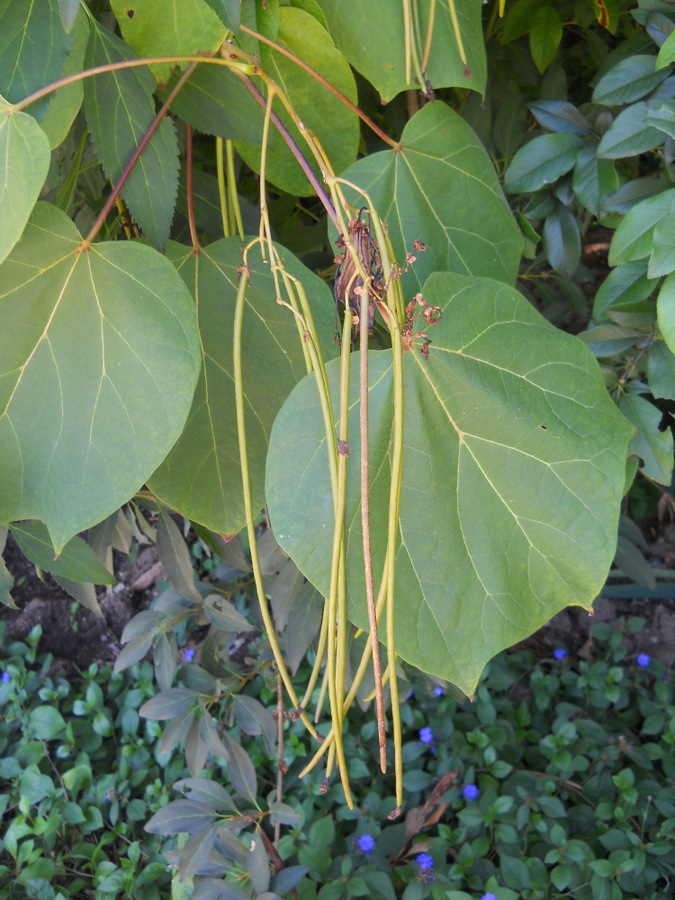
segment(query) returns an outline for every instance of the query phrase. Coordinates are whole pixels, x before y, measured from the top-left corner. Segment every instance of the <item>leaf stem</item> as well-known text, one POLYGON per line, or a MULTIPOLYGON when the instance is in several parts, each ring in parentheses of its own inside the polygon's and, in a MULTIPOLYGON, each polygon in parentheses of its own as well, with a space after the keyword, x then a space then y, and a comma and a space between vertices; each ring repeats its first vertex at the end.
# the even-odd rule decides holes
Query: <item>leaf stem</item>
POLYGON ((300 709, 297 696, 281 653, 274 624, 269 610, 260 566, 251 499, 245 416, 245 406, 242 367, 242 329, 246 290, 250 277, 246 264, 248 247, 244 252, 244 266, 241 273, 236 302, 233 326, 233 368, 238 437, 243 495, 247 530, 249 539, 252 565, 262 618, 278 670, 290 699, 307 729, 313 737, 319 739, 316 730, 304 712, 300 709))
MULTIPOLYGON (((272 112, 271 117, 272 122, 275 126, 300 165, 334 224, 338 227, 335 210, 328 195, 295 141, 279 118, 276 113, 272 112)), ((266 109, 267 104, 264 96, 256 87, 248 76, 237 73, 240 79, 262 108, 266 109)))
POLYGON ((227 192, 228 186, 225 181, 224 162, 224 156, 223 151, 224 139, 221 137, 216 137, 216 162, 220 209, 223 232, 223 237, 229 237, 231 234, 229 210, 227 192))
POLYGON ((189 227, 193 249, 198 252, 201 248, 199 241, 195 222, 194 205, 193 174, 193 131, 192 126, 188 124, 186 127, 186 181, 187 203, 189 227))
MULTIPOLYGON (((340 371, 340 410, 338 426, 337 485, 337 496, 334 500, 334 524, 328 612, 329 617, 327 662, 329 699, 331 708, 331 716, 335 738, 334 743, 340 774, 347 803, 351 810, 353 806, 348 779, 346 762, 342 740, 342 730, 344 715, 344 666, 341 655, 345 652, 345 589, 344 518, 345 513, 347 481, 349 394, 351 343, 346 336, 351 335, 353 312, 347 303, 345 312, 340 371)), ((336 440, 333 432, 332 441, 336 440)))
POLYGON ((105 221, 121 190, 141 155, 164 119, 173 101, 189 78, 196 67, 196 62, 187 68, 155 116, 147 131, 126 165, 84 242, 88 244, 92 242, 105 221))
POLYGON ((233 231, 235 223, 241 240, 244 241, 244 230, 236 182, 236 176, 234 164, 234 152, 233 141, 227 138, 226 143, 228 202, 230 225, 233 231))
POLYGON ((374 590, 370 520, 369 469, 369 417, 368 350, 368 326, 370 303, 370 283, 366 281, 366 286, 361 297, 360 318, 360 445, 360 466, 361 512, 363 547, 364 573, 374 679, 376 698, 376 710, 381 771, 386 772, 386 727, 383 696, 382 671, 374 590))
MULTIPOLYGON (((401 486, 403 469, 404 414, 403 359, 401 324, 404 319, 405 306, 400 279, 390 278, 387 290, 387 302, 390 312, 388 324, 391 333, 394 395, 393 402, 392 442, 386 571, 383 581, 387 584, 386 605, 386 638, 388 659, 394 747, 394 758, 397 806, 401 807, 403 798, 403 779, 402 736, 398 682, 396 673, 395 624, 395 566, 399 519, 401 486)), ((383 271, 394 273, 395 259, 390 239, 386 233, 379 217, 375 212, 371 218, 380 249, 383 271)))
POLYGON ((342 92, 328 81, 324 76, 296 55, 274 41, 242 24, 240 30, 266 44, 289 59, 309 74, 318 82, 335 96, 354 113, 376 134, 387 144, 396 150, 400 150, 400 144, 387 135, 372 119, 342 92))
MULTIPOLYGON (((355 698, 364 676, 372 654, 372 645, 369 640, 365 645, 357 671, 353 678, 351 686, 344 702, 344 715, 346 716, 355 698)), ((304 777, 319 762, 321 758, 330 748, 334 739, 334 733, 331 729, 312 759, 299 774, 300 778, 304 777)), ((379 589, 376 607, 378 626, 386 597, 386 574, 388 570, 387 556, 385 557, 384 570, 384 576, 379 589)))
POLYGON ((426 73, 428 67, 434 28, 436 9, 436 4, 437 0, 429 0, 429 16, 427 26, 427 31, 421 64, 422 71, 426 73))
POLYGON ((449 9, 453 28, 461 61, 463 63, 465 72, 464 71, 465 76, 470 77, 471 73, 463 43, 462 37, 455 5, 455 0, 449 0, 449 9))
POLYGON ((94 76, 124 69, 158 64, 173 63, 215 64, 248 74, 259 74, 259 66, 239 52, 236 56, 232 54, 226 59, 193 55, 187 56, 151 57, 118 61, 101 65, 66 76, 34 92, 24 99, 13 105, 14 110, 20 111, 60 88, 94 76))

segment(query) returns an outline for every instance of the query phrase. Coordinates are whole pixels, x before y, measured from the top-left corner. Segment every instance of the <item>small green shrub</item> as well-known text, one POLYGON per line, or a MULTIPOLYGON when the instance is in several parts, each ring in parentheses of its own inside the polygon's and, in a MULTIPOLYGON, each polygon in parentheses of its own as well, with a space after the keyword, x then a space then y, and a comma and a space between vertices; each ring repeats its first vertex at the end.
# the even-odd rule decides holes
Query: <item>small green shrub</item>
POLYGON ((54 900, 65 897, 133 897, 137 900, 152 900, 168 894, 171 879, 160 851, 161 841, 144 832, 145 821, 168 800, 168 786, 184 773, 183 755, 157 751, 161 730, 158 723, 140 718, 137 709, 154 691, 150 664, 138 664, 122 675, 113 673, 110 666, 93 665, 74 678, 53 671, 52 655, 38 657, 37 648, 41 630, 37 625, 25 643, 11 643, 2 653, 0 684, 0 811, 4 817, 0 847, 0 897, 54 900))
MULTIPOLYGON (((617 632, 606 625, 592 626, 594 657, 571 660, 563 647, 538 662, 529 651, 502 654, 491 662, 472 702, 454 698, 451 688, 416 680, 403 707, 406 804, 402 816, 394 820, 393 776, 379 773, 375 724, 369 708, 354 712, 343 735, 356 808, 349 810, 338 778, 324 784, 315 771, 302 781, 298 776, 308 757, 307 737, 299 723, 285 722, 283 802, 278 801, 268 734, 246 735, 238 724, 223 729, 230 708, 245 723, 244 709, 274 708, 277 696, 262 672, 229 687, 210 709, 216 735, 229 759, 205 760, 202 777, 188 777, 180 751, 160 752, 160 724, 137 714, 142 702, 149 711, 167 691, 153 697, 151 665, 138 663, 121 675, 94 664, 77 679, 51 673, 52 657, 37 658, 38 629, 25 644, 10 644, 2 662, 0 690, 0 807, 3 813, 0 895, 50 900, 85 897, 274 899, 292 894, 296 900, 342 900, 369 895, 380 900, 480 900, 553 900, 566 896, 579 900, 664 900, 672 895, 671 881, 675 874, 675 704, 672 674, 645 653, 629 659, 622 631, 639 629, 644 621, 630 618, 617 632), (273 830, 276 822, 284 826, 276 849, 273 830), (167 786, 174 781, 184 797, 178 801, 167 786)), ((199 684, 199 665, 180 666, 178 693, 199 684)))

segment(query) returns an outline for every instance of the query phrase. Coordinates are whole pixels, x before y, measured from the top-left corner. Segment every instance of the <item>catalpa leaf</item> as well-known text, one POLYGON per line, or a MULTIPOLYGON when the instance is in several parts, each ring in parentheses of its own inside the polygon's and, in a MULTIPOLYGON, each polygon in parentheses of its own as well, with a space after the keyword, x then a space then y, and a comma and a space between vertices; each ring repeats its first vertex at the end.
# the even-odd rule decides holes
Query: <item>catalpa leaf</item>
MULTIPOLYGON (((404 6, 399 0, 379 0, 376 4, 369 0, 318 0, 337 44, 353 66, 378 90, 384 104, 406 88, 420 90, 418 72, 411 66, 406 71, 406 36, 404 6)), ((432 8, 427 2, 416 5, 418 34, 426 37, 431 9, 434 15, 428 65, 424 75, 433 89, 454 86, 473 89, 482 93, 485 87, 486 73, 485 47, 482 35, 480 4, 471 0, 436 0, 432 8), (452 20, 455 13, 464 48, 467 55, 466 64, 461 58, 452 20)), ((424 49, 420 46, 417 51, 420 60, 424 49)))
POLYGON ((192 399, 200 364, 194 303, 172 264, 150 247, 131 242, 84 244, 74 224, 58 208, 42 203, 38 205, 20 241, 0 268, 0 313, 4 326, 0 339, 0 452, 3 462, 3 477, 0 481, 0 522, 37 518, 46 524, 57 554, 72 536, 110 515, 139 489, 169 450, 182 430, 192 399))
MULTIPOLYGON (((305 127, 320 141, 334 170, 338 173, 356 159, 359 141, 359 124, 357 116, 315 78, 280 53, 265 47, 263 51, 263 65, 286 94, 305 127)), ((287 50, 299 56, 355 103, 357 99, 356 84, 347 60, 335 45, 331 36, 313 16, 301 9, 281 7, 279 29, 276 41, 287 50)), ((276 129, 272 128, 269 135, 265 177, 283 191, 303 196, 314 193, 313 189, 294 156, 276 129)), ((321 174, 318 166, 309 153, 302 135, 278 100, 274 108, 296 142, 308 156, 317 175, 321 174)), ((260 172, 261 150, 258 140, 255 144, 237 142, 237 149, 248 165, 260 172)), ((262 132, 264 112, 259 106, 254 121, 258 122, 258 135, 262 132)), ((245 110, 251 99, 240 101, 245 110)))
MULTIPOLYGON (((169 56, 189 56, 217 50, 227 35, 227 28, 206 0, 164 0, 160 3, 155 0, 111 0, 111 7, 119 24, 123 39, 142 57, 169 56)), ((169 63, 159 63, 150 67, 158 82, 166 82, 173 65, 169 63)))
MULTIPOLYGON (((192 292, 196 305, 204 364, 184 433, 149 482, 150 489, 171 508, 217 533, 235 534, 243 527, 245 521, 236 420, 232 350, 232 331, 241 264, 241 243, 234 237, 215 242, 195 254, 191 248, 169 243, 168 254, 192 292)), ((247 413, 247 440, 253 504, 256 509, 264 506, 264 464, 272 423, 285 398, 307 371, 296 319, 290 311, 277 303, 274 279, 256 247, 249 254, 251 277, 247 290, 242 334, 243 354, 242 364, 247 413)), ((332 294, 326 285, 287 251, 283 250, 285 268, 305 286, 326 355, 335 355, 332 294)))
MULTIPOLYGON (((514 289, 495 281, 439 272, 429 278, 422 291, 427 302, 442 308, 442 321, 430 329, 429 360, 416 348, 404 354, 403 465, 396 568, 395 637, 398 654, 413 665, 473 693, 484 666, 492 656, 530 634, 569 604, 590 607, 604 581, 614 553, 627 447, 634 430, 609 399, 600 371, 588 349, 579 340, 552 327, 514 289)), ((328 593, 333 532, 333 504, 319 399, 312 379, 306 377, 294 391, 274 423, 267 468, 268 509, 277 540, 323 594, 328 593)), ((370 499, 375 584, 380 582, 386 546, 394 394, 391 351, 369 353, 370 499)), ((358 354, 353 354, 346 498, 348 615, 358 627, 367 628, 361 535, 358 354)), ((327 372, 337 417, 339 364, 330 362, 327 372)))
MULTIPOLYGON (((515 281, 524 240, 507 204, 492 164, 478 137, 463 119, 439 100, 422 108, 407 124, 402 135, 400 149, 378 152, 358 161, 341 175, 344 179, 363 189, 387 227, 398 260, 402 262, 419 239, 427 246, 426 251, 415 254, 417 259, 401 277, 406 296, 413 296, 433 271, 446 270, 467 274, 486 275, 511 284, 515 281)), ((357 210, 368 204, 368 199, 348 189, 345 195, 357 210)))

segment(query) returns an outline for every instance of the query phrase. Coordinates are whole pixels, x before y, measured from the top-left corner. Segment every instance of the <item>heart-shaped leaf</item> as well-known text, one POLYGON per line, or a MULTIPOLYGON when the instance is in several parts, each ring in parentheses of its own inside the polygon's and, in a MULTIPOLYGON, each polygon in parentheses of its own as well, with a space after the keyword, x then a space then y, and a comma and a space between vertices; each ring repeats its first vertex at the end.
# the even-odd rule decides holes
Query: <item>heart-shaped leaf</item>
POLYGON ((34 518, 46 523, 57 553, 75 533, 100 521, 132 496, 158 465, 180 434, 190 407, 200 365, 194 303, 172 264, 151 248, 131 241, 85 245, 71 220, 55 207, 42 203, 37 206, 20 241, 0 269, 0 312, 4 326, 0 338, 0 454, 4 468, 0 486, 0 521, 34 518))
MULTIPOLYGON (((305 127, 318 138, 335 171, 339 172, 356 159, 359 140, 359 124, 356 115, 311 75, 278 52, 264 47, 262 53, 264 67, 285 92, 305 127)), ((281 46, 300 57, 355 103, 357 99, 355 80, 346 58, 336 47, 331 36, 313 16, 301 9, 283 6, 279 11, 279 30, 276 40, 281 46)), ((266 168, 267 179, 286 192, 303 196, 314 192, 296 159, 274 127, 270 129, 266 168)), ((320 175, 319 167, 310 155, 302 135, 284 108, 277 102, 274 108, 303 152, 308 156, 316 173, 320 175)), ((237 142, 238 152, 251 167, 260 172, 261 150, 259 141, 253 144, 237 142)), ((261 134, 264 111, 258 108, 255 120, 261 134)))
MULTIPOLYGON (((597 364, 583 343, 549 325, 514 289, 494 281, 441 273, 433 275, 424 286, 425 301, 443 308, 442 322, 430 329, 429 360, 416 349, 404 354, 404 410, 403 469, 396 569, 395 631, 397 651, 405 660, 472 693, 487 659, 533 632, 570 603, 589 608, 604 581, 614 553, 628 442, 634 431, 609 399, 597 364)), ((333 506, 319 402, 312 379, 306 379, 292 392, 273 428, 267 470, 268 508, 277 539, 303 572, 324 594, 328 591, 333 529, 333 506)), ((370 352, 370 482, 375 583, 383 569, 388 515, 393 393, 391 351, 370 352)), ((347 571, 350 618, 360 627, 367 627, 360 520, 358 354, 352 365, 347 498, 347 571)), ((337 409, 338 365, 329 364, 329 381, 337 409)))
MULTIPOLYGON (((514 284, 523 245, 522 236, 506 202, 490 159, 479 139, 467 123, 444 104, 438 101, 422 108, 407 124, 402 134, 400 150, 378 152, 358 161, 343 173, 341 177, 367 191, 373 205, 387 226, 398 259, 402 262, 418 238, 428 247, 401 278, 406 295, 414 295, 432 272, 450 270, 465 274, 485 275, 514 284)), ((353 191, 345 191, 349 201, 358 209, 367 203, 353 191)))
MULTIPOLYGON (((171 452, 149 481, 149 486, 161 500, 184 515, 218 533, 237 533, 245 523, 236 419, 232 349, 232 332, 241 261, 241 243, 235 237, 214 242, 196 254, 190 248, 170 243, 167 252, 195 297, 204 363, 186 428, 171 452)), ((294 314, 278 304, 274 280, 258 249, 253 249, 248 256, 252 275, 248 288, 242 339, 244 351, 242 362, 247 409, 247 442, 254 509, 264 506, 264 468, 268 441, 274 418, 291 390, 307 371, 294 314)), ((285 249, 284 261, 287 271, 304 284, 327 356, 334 355, 334 304, 329 288, 285 249)))

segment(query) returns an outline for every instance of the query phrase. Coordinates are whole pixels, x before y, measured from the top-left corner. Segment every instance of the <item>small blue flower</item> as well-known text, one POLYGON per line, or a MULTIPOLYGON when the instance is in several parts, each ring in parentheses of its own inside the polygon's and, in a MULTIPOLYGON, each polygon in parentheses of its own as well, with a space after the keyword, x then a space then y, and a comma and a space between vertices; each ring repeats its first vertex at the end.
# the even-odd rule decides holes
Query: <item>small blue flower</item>
POLYGON ((406 701, 411 700, 414 696, 414 690, 412 689, 410 689, 406 697, 406 701))
POLYGON ((371 834, 366 833, 360 836, 357 841, 359 849, 365 856, 370 856, 375 846, 375 841, 371 834))
POLYGON ((437 685, 435 687, 433 692, 436 697, 440 697, 444 695, 444 691, 441 687, 437 685))
POLYGON ((469 801, 473 801, 477 799, 480 792, 478 788, 475 784, 466 784, 462 790, 462 794, 465 799, 469 801))
POLYGON ((567 656, 567 651, 563 648, 556 648, 553 652, 553 656, 558 660, 564 660, 567 656))
POLYGON ((3 671, 1 676, 0 677, 0 682, 4 684, 9 682, 11 679, 11 677, 9 673, 5 671, 3 671))
POLYGON ((423 727, 419 732, 419 737, 422 744, 426 746, 432 745, 434 742, 434 737, 432 729, 429 727, 423 727))
POLYGON ((195 650, 190 648, 191 649, 185 649, 182 654, 183 659, 187 664, 193 661, 195 653, 195 650))
POLYGON ((643 668, 647 668, 650 664, 651 658, 648 654, 642 653, 638 655, 636 662, 639 666, 643 668))
POLYGON ((426 853, 421 853, 416 856, 415 861, 421 872, 429 872, 433 869, 434 863, 432 856, 426 853))
POLYGON ((497 900, 497 896, 490 892, 487 892, 489 893, 485 893, 482 897, 481 900, 497 900))

